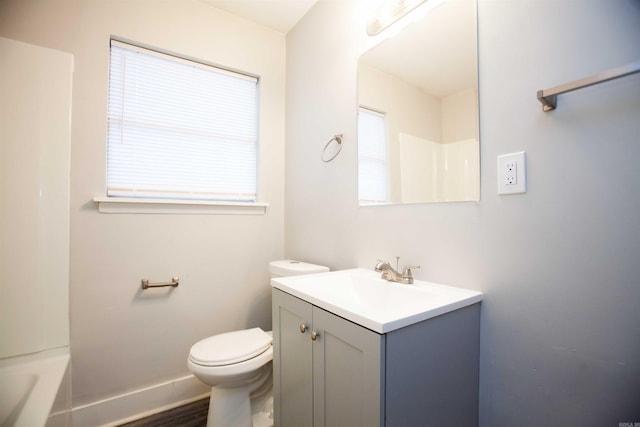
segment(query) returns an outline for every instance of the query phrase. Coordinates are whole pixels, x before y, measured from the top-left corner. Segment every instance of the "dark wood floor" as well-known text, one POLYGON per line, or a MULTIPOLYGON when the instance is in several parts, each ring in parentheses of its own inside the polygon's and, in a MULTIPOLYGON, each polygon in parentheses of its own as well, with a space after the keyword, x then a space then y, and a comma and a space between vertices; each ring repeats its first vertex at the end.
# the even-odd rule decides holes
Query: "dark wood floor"
POLYGON ((131 422, 123 424, 119 427, 205 427, 207 418, 209 399, 206 398, 201 400, 169 410, 141 419, 131 422))

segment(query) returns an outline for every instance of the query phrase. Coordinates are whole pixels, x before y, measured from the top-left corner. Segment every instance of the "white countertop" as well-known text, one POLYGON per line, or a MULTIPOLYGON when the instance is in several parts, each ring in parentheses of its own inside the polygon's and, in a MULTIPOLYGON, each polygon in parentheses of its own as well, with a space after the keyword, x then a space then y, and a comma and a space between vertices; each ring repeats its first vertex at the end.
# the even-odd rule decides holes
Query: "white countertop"
POLYGON ((346 319, 379 333, 386 333, 482 301, 483 296, 481 292, 416 280, 410 285, 395 283, 380 279, 380 273, 365 269, 350 269, 317 274, 274 278, 271 281, 272 286, 346 319))

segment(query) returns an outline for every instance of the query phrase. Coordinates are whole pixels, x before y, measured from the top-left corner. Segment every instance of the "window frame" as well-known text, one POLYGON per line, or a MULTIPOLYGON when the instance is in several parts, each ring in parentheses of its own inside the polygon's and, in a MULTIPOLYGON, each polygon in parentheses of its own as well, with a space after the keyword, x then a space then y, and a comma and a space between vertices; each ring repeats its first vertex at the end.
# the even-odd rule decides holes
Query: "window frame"
MULTIPOLYGON (((249 80, 255 82, 255 164, 255 200, 234 200, 207 198, 169 197, 129 197, 125 195, 108 195, 108 157, 105 163, 105 196, 99 196, 92 198, 100 213, 193 213, 216 214, 264 214, 269 204, 260 201, 260 77, 255 74, 237 70, 217 64, 125 39, 112 36, 109 41, 109 67, 111 66, 111 49, 112 43, 134 51, 140 50, 148 54, 170 59, 190 66, 212 68, 221 74, 230 73, 235 77, 245 77, 249 80)), ((111 82, 109 81, 107 91, 107 109, 111 90, 111 82)), ((104 150, 109 150, 108 134, 104 150)), ((111 69, 109 68, 109 78, 111 78, 111 69)), ((109 110, 106 116, 108 121, 109 110)))

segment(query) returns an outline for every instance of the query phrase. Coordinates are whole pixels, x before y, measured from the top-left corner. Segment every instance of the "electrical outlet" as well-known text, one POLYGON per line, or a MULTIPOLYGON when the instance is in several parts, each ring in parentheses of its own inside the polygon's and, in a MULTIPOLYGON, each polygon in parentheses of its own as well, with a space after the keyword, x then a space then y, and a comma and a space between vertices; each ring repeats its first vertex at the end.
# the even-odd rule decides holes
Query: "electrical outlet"
POLYGON ((526 173, 525 152, 519 152, 510 154, 498 156, 497 160, 498 172, 498 194, 511 194, 526 193, 526 173))
POLYGON ((517 183, 517 162, 511 161, 510 161, 506 163, 505 178, 505 185, 516 185, 517 183))

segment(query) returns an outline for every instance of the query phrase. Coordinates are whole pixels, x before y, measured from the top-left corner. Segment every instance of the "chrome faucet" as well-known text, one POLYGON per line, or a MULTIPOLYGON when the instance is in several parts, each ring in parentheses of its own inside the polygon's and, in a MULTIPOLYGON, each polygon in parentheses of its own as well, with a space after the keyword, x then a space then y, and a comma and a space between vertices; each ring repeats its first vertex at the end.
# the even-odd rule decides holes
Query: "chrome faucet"
POLYGON ((403 270, 402 275, 397 271, 399 259, 397 256, 397 262, 396 269, 390 266, 389 261, 378 259, 377 263, 375 266, 375 271, 381 273, 381 279, 398 283, 407 284, 413 284, 414 280, 413 278, 412 271, 414 269, 420 268, 420 266, 412 265, 407 265, 403 270))

